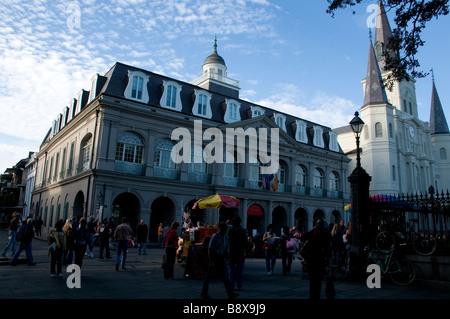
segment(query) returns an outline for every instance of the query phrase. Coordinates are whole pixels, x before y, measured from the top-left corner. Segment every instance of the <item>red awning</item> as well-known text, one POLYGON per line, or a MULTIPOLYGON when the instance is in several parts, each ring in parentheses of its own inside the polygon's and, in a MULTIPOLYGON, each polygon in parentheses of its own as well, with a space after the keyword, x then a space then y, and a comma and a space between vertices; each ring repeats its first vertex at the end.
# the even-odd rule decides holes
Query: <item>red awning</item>
POLYGON ((252 205, 248 208, 247 213, 248 216, 264 216, 264 213, 262 208, 261 207, 261 206, 255 204, 253 205, 252 205))

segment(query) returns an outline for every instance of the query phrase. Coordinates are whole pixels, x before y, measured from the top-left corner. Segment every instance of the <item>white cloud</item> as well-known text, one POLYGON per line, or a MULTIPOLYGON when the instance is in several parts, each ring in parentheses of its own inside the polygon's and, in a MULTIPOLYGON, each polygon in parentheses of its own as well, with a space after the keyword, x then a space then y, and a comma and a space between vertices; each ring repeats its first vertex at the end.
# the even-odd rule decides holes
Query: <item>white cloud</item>
POLYGON ((275 86, 278 88, 277 92, 261 100, 254 102, 260 105, 264 106, 319 124, 324 125, 331 128, 335 128, 347 125, 350 120, 349 114, 353 114, 354 111, 360 108, 351 101, 339 96, 331 96, 322 91, 316 91, 311 97, 294 85, 290 84, 279 84, 275 86))

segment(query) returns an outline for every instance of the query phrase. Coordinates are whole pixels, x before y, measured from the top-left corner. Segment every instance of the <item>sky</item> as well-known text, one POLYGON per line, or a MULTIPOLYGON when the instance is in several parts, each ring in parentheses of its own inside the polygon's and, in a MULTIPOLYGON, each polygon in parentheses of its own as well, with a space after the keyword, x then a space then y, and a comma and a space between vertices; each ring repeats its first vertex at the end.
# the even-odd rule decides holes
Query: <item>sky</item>
MULTIPOLYGON (((363 91, 361 81, 366 75, 369 50, 369 27, 373 26, 373 6, 378 1, 368 0, 355 7, 356 13, 348 9, 337 10, 334 17, 325 12, 329 3, 325 0, 193 0, 87 0, 43 1, 1 0, 0 5, 0 154, 0 173, 28 156, 29 151, 37 152, 54 119, 81 89, 90 90, 91 77, 97 73, 104 75, 117 61, 190 83, 202 74, 202 63, 212 53, 215 35, 217 38, 218 52, 225 60, 229 77, 240 82, 240 98, 332 128, 347 125, 355 113, 363 104, 363 91)), ((436 86, 447 120, 450 120, 450 15, 430 22, 421 36, 426 45, 419 50, 419 70, 428 71, 433 67, 436 86)), ((416 81, 416 94, 420 120, 429 121, 432 81, 429 76, 416 81)), ((395 27, 392 13, 388 12, 391 28, 395 27)))

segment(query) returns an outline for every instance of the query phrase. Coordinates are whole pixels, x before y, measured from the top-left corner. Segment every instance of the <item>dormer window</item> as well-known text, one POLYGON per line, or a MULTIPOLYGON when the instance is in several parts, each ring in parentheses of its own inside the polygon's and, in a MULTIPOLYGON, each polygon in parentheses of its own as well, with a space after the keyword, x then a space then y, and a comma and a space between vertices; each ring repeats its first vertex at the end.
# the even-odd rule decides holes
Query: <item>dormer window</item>
POLYGON ((296 129, 295 138, 298 142, 307 143, 308 141, 307 135, 306 132, 306 128, 307 126, 305 122, 301 120, 296 120, 296 129))
POLYGON ((240 103, 234 100, 226 99, 225 101, 226 105, 226 109, 224 117, 224 121, 227 123, 231 123, 233 122, 240 121, 240 103))
POLYGON ((316 146, 320 147, 324 147, 323 135, 323 131, 322 127, 316 126, 314 126, 314 133, 313 144, 316 146))
POLYGON ((149 99, 147 87, 147 84, 149 80, 149 76, 148 76, 142 72, 138 71, 128 71, 128 75, 129 79, 128 84, 124 92, 125 98, 135 100, 141 102, 148 103, 149 99))
POLYGON ((171 81, 163 81, 163 84, 164 88, 162 96, 160 102, 161 107, 162 107, 179 111, 183 110, 182 109, 182 105, 180 95, 181 89, 182 91, 182 86, 175 82, 171 81))
POLYGON ((210 102, 212 95, 209 93, 205 91, 201 90, 195 90, 195 100, 193 108, 193 114, 199 116, 209 118, 213 117, 212 116, 210 102))
POLYGON ((137 99, 141 100, 142 99, 143 83, 144 81, 142 77, 140 76, 133 76, 132 81, 132 92, 131 97, 137 99))
POLYGON ((260 107, 254 106, 251 106, 251 108, 252 118, 257 117, 265 114, 264 110, 260 107))
POLYGON ((286 117, 284 115, 275 113, 274 116, 274 120, 277 125, 284 131, 286 131, 285 123, 286 121, 286 117))
POLYGON ((339 150, 339 148, 337 140, 337 134, 334 132, 330 131, 329 134, 329 148, 330 150, 338 152, 339 150))

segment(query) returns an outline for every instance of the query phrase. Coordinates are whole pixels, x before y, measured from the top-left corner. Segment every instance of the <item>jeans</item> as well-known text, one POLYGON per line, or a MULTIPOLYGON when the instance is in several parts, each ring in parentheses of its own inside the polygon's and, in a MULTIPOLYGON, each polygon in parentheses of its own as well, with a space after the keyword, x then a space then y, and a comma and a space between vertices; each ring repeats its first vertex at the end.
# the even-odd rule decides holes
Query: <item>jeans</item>
POLYGON ((268 272, 273 272, 276 261, 276 252, 273 252, 269 249, 265 249, 265 253, 266 267, 268 272))
POLYGON ((73 259, 73 255, 74 251, 73 248, 71 248, 65 251, 64 252, 63 260, 63 264, 66 265, 72 264, 73 259))
POLYGON ((118 241, 116 257, 116 264, 120 264, 121 260, 121 255, 123 254, 122 264, 122 268, 125 268, 126 259, 127 255, 127 251, 129 243, 128 240, 122 240, 118 241))
POLYGON ((168 279, 174 277, 174 267, 176 256, 176 252, 177 248, 172 246, 173 247, 166 247, 165 249, 166 255, 167 261, 166 259, 166 264, 164 270, 164 278, 168 279))
POLYGON ((17 261, 23 249, 25 249, 27 260, 28 264, 33 264, 32 247, 31 242, 27 243, 20 242, 19 250, 15 253, 11 261, 11 264, 15 264, 17 261))
POLYGON ((17 231, 11 230, 9 230, 10 239, 8 243, 4 249, 2 253, 2 255, 6 255, 7 252, 12 245, 12 256, 14 256, 16 252, 16 243, 17 231))
POLYGON ((209 267, 205 278, 203 282, 202 289, 202 294, 208 294, 209 287, 209 283, 212 278, 216 277, 222 280, 224 284, 227 293, 230 298, 233 294, 233 290, 229 279, 226 265, 226 261, 223 256, 213 257, 213 265, 209 265, 209 267))
POLYGON ((87 244, 82 244, 76 243, 75 246, 74 250, 75 252, 75 264, 77 264, 81 269, 83 261, 87 248, 87 244))
POLYGON ((51 267, 50 271, 52 275, 57 273, 58 274, 62 274, 62 265, 63 255, 63 251, 61 248, 59 249, 54 250, 56 251, 50 250, 51 258, 51 267))
POLYGON ((146 254, 146 243, 144 242, 139 242, 138 245, 138 252, 140 255, 142 251, 143 254, 146 254))
POLYGON ((103 258, 103 252, 105 249, 106 253, 106 257, 108 260, 111 256, 110 255, 110 251, 109 242, 100 242, 100 255, 99 257, 100 259, 103 258))
POLYGON ((282 274, 285 275, 290 274, 291 271, 291 267, 293 259, 293 253, 287 252, 288 253, 283 253, 281 257, 282 261, 282 274))
POLYGON ((244 274, 244 267, 245 259, 246 258, 242 257, 240 258, 236 258, 230 259, 230 282, 233 289, 236 283, 237 287, 237 288, 241 289, 243 284, 244 274))

